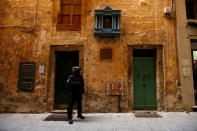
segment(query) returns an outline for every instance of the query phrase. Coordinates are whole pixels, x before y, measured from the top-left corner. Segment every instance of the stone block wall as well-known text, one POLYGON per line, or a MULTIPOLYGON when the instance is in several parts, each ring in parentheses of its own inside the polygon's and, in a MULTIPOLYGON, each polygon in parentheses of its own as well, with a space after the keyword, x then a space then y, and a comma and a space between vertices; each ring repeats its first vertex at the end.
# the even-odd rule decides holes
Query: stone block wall
POLYGON ((53 92, 49 92, 50 88, 55 88, 48 85, 51 68, 49 68, 51 54, 50 49, 52 45, 64 45, 68 46, 73 45, 83 45, 84 51, 84 75, 86 93, 84 97, 84 112, 117 112, 117 97, 113 96, 108 96, 106 92, 106 85, 107 81, 116 81, 120 80, 124 82, 124 96, 121 97, 121 112, 127 112, 133 109, 129 102, 129 97, 128 81, 128 46, 162 46, 163 54, 163 69, 165 94, 162 94, 165 99, 163 105, 165 108, 160 110, 173 111, 179 111, 184 110, 182 102, 181 89, 177 86, 178 76, 175 36, 175 23, 174 19, 165 19, 163 12, 163 7, 172 7, 171 0, 82 0, 82 18, 81 31, 56 31, 57 15, 59 8, 59 0, 1 0, 0 3, 0 73, 0 112, 43 112, 53 110, 53 98, 50 97, 53 92), (98 39, 93 36, 94 28, 94 9, 104 9, 107 5, 114 9, 122 10, 121 17, 121 34, 120 38, 112 39, 98 39), (36 62, 36 72, 35 91, 32 93, 17 92, 18 69, 20 61, 32 61, 36 62), (100 48, 112 48, 112 60, 100 60, 100 48), (38 74, 38 68, 41 64, 45 66, 45 74, 38 74))

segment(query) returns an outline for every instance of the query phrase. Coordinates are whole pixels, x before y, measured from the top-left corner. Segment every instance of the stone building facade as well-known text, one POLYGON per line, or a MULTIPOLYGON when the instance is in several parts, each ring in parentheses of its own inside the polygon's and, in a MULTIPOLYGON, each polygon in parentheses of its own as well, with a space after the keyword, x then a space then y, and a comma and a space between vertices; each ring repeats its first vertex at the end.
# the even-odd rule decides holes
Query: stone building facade
MULTIPOLYGON (((80 65, 82 69, 81 72, 83 75, 85 83, 85 93, 83 101, 84 112, 126 112, 141 109, 145 110, 172 111, 178 111, 191 110, 194 103, 192 81, 189 80, 193 77, 187 77, 181 74, 179 69, 180 63, 178 46, 176 37, 179 32, 175 17, 175 3, 171 0, 76 0, 76 3, 71 0, 1 0, 0 3, 0 101, 0 112, 47 112, 56 109, 65 109, 68 100, 65 81, 73 65, 80 65), (111 9, 114 10, 120 10, 120 37, 113 37, 107 38, 94 35, 95 29, 95 10, 111 9), (168 14, 164 14, 164 7, 169 7, 173 10, 168 14), (29 76, 29 70, 32 71, 29 76), (182 80, 182 85, 179 81, 182 80)), ((104 27, 113 28, 110 24, 113 20, 111 16, 103 16, 104 27)))
POLYGON ((177 46, 178 52, 179 64, 180 88, 182 88, 183 95, 185 98, 183 99, 186 106, 186 108, 190 108, 195 103, 196 106, 197 102, 197 89, 196 82, 197 84, 196 75, 196 55, 197 35, 197 2, 194 0, 179 0, 181 1, 176 1, 176 19, 177 23, 176 26, 177 46))

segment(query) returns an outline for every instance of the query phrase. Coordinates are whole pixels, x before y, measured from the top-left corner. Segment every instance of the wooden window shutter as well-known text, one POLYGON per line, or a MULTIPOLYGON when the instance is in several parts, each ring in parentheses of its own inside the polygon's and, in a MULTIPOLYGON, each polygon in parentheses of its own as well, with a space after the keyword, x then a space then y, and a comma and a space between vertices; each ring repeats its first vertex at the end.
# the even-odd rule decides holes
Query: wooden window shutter
POLYGON ((57 26, 57 30, 80 30, 81 28, 81 0, 61 0, 61 15, 60 13, 59 18, 57 26))
POLYGON ((35 62, 20 62, 19 67, 18 83, 18 91, 34 91, 35 80, 35 76, 36 64, 35 62))
POLYGON ((76 25, 80 25, 81 23, 81 0, 75 0, 73 3, 73 13, 72 20, 72 24, 76 25))

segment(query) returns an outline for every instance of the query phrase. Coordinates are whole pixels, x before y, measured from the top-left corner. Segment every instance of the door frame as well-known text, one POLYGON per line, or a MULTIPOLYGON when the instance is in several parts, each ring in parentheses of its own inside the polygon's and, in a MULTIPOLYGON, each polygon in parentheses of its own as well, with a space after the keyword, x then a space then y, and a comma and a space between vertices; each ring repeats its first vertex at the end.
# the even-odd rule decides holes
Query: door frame
POLYGON ((47 109, 45 110, 50 111, 54 110, 54 106, 55 92, 55 77, 56 73, 55 70, 56 72, 55 66, 56 68, 56 53, 54 52, 61 51, 79 51, 79 65, 81 68, 81 73, 83 76, 84 68, 84 49, 83 45, 51 45, 50 48, 50 53, 48 67, 49 65, 48 70, 48 74, 47 89, 46 93, 47 97, 46 99, 47 103, 47 109))
POLYGON ((164 77, 164 72, 163 65, 165 61, 164 62, 163 55, 164 57, 163 52, 164 52, 163 49, 164 49, 162 45, 129 45, 128 48, 128 103, 129 107, 131 110, 132 112, 134 109, 134 93, 133 76, 133 50, 136 49, 156 49, 155 60, 155 65, 156 89, 156 103, 157 109, 155 110, 161 111, 165 110, 165 94, 164 77))

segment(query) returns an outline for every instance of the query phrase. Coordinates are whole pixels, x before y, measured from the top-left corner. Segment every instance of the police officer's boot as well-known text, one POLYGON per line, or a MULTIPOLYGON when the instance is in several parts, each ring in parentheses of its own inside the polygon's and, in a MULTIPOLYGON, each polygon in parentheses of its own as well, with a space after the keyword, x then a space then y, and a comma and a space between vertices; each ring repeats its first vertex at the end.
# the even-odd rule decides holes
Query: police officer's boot
POLYGON ((68 122, 69 124, 73 124, 73 122, 72 118, 68 118, 68 122))
POLYGON ((82 114, 78 114, 77 117, 81 119, 85 119, 85 118, 82 114))

